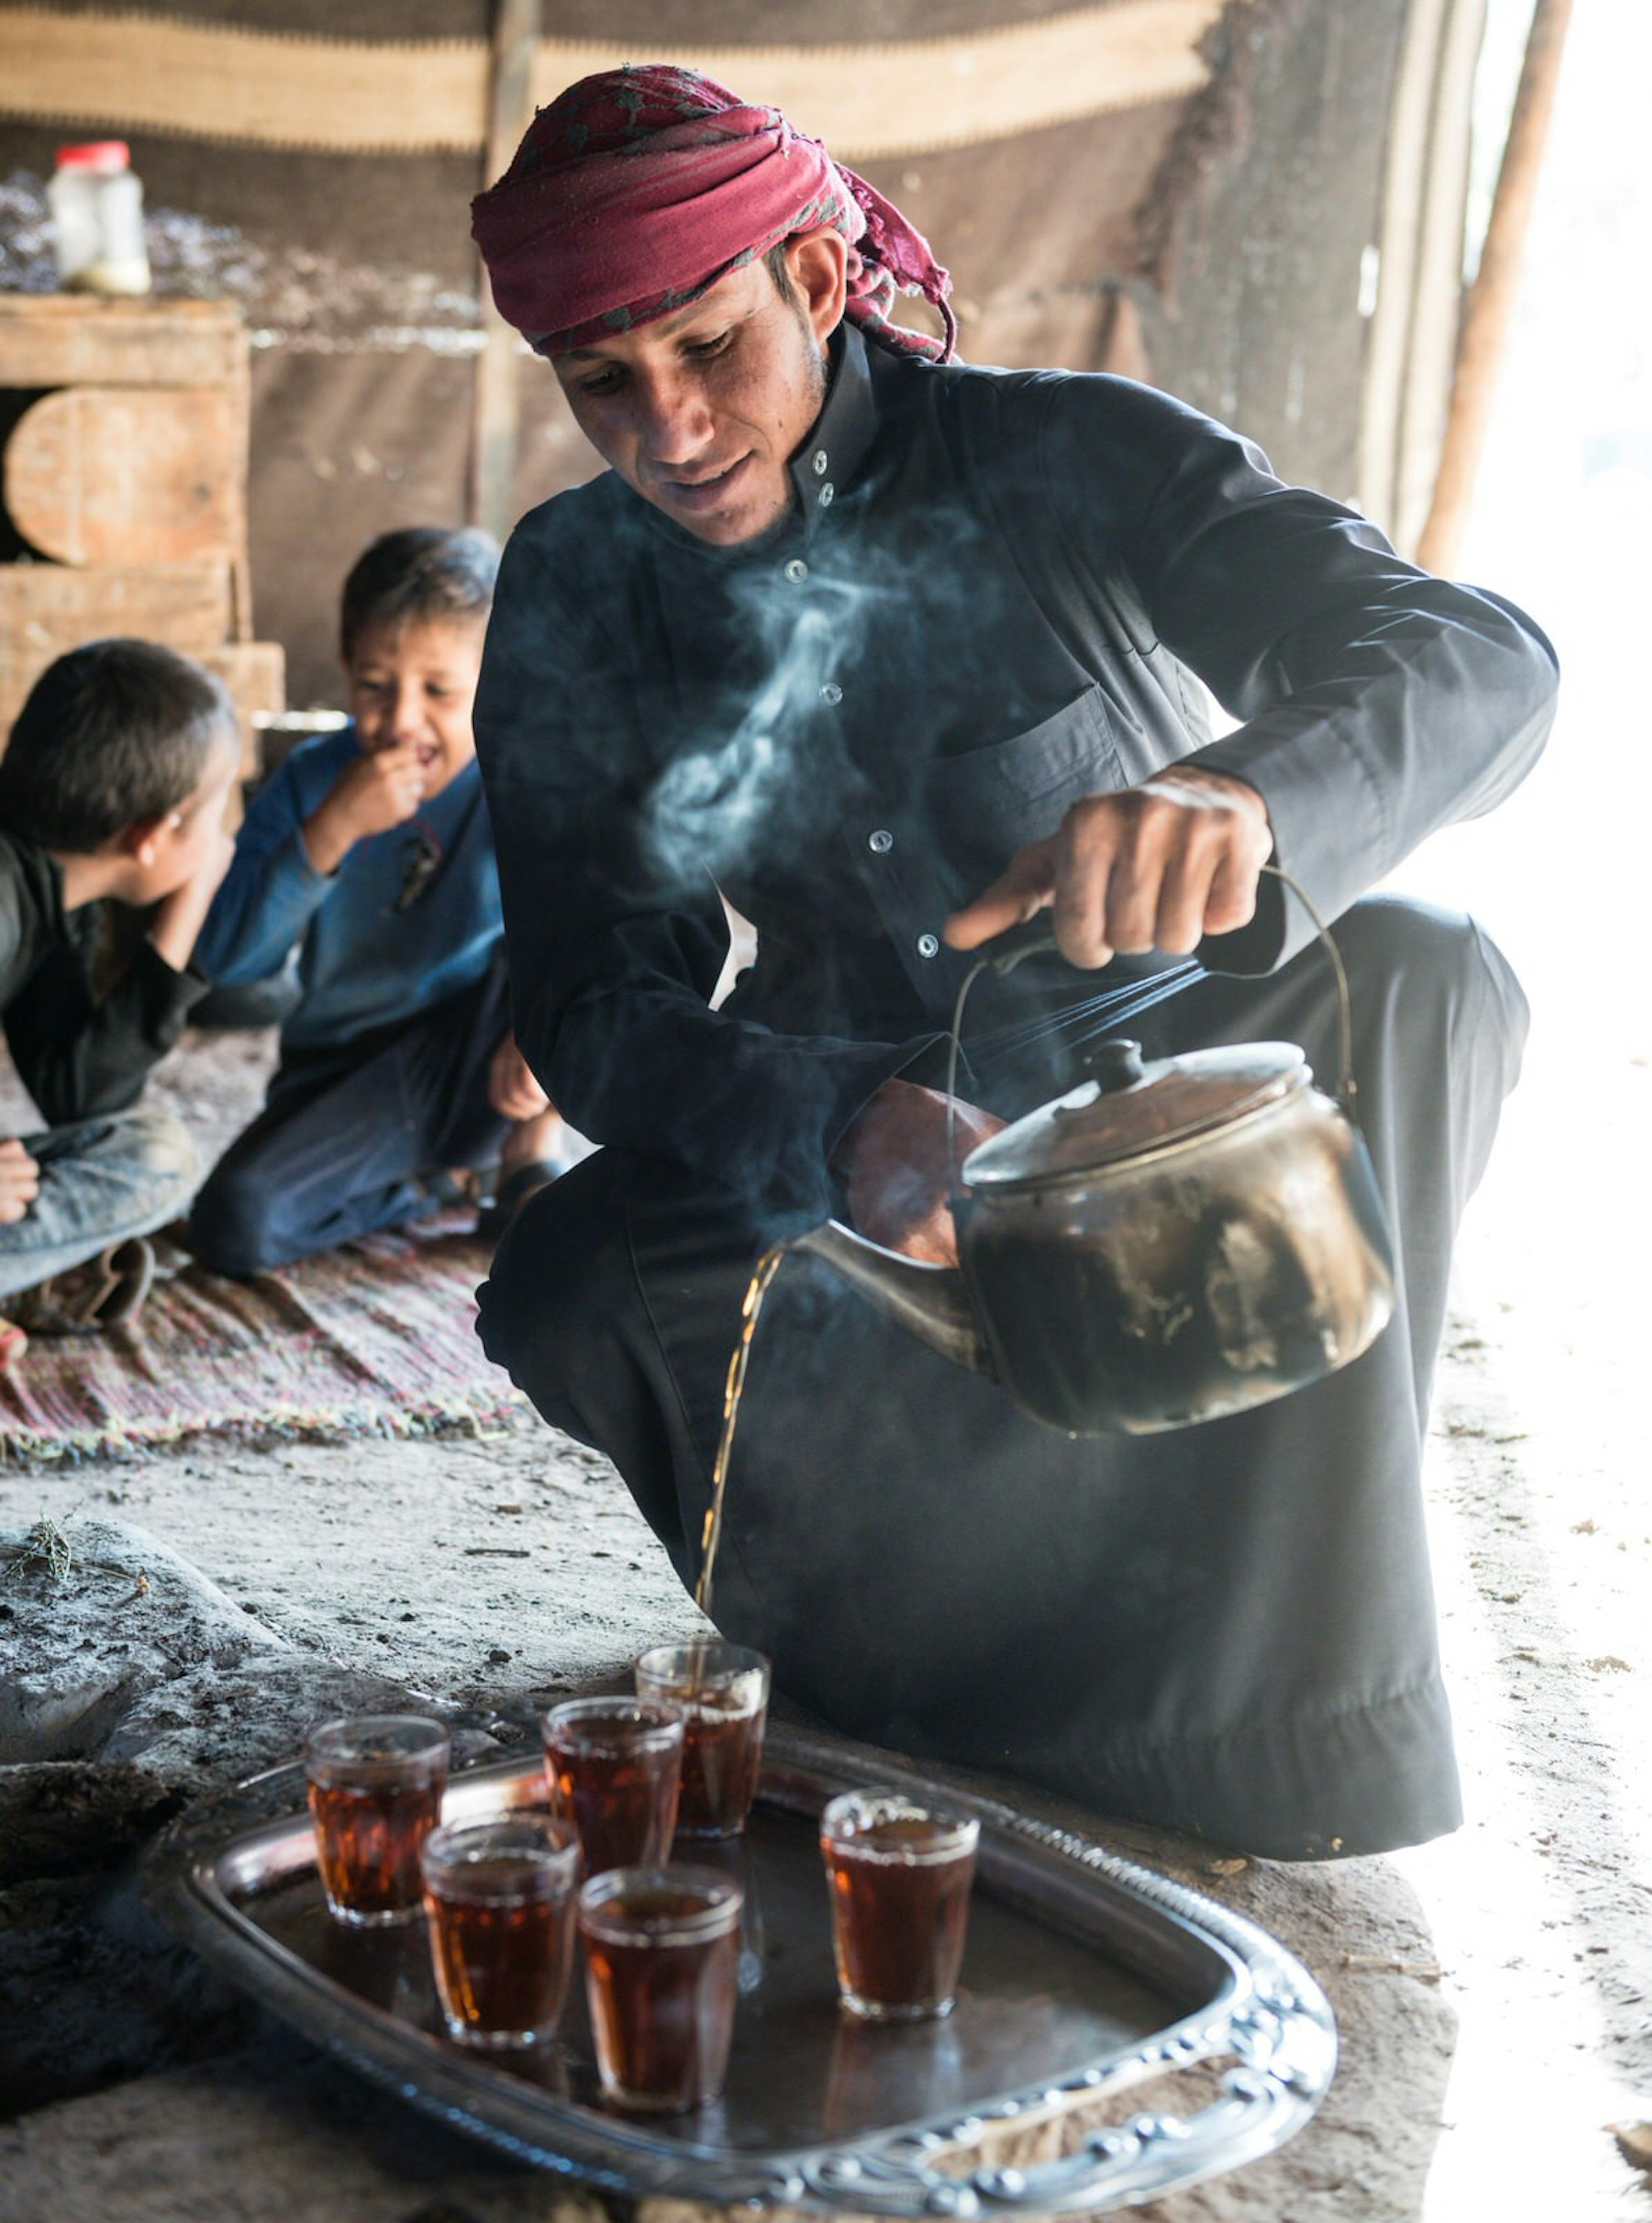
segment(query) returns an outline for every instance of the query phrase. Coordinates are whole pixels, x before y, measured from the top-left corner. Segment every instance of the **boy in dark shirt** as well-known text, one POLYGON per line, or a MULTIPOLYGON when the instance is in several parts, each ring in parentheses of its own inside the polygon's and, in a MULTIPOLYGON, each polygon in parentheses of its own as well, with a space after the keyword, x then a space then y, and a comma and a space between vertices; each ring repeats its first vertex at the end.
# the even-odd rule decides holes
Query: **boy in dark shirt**
POLYGON ((353 722, 295 748, 253 800, 200 944, 199 960, 215 983, 235 986, 277 975, 296 952, 300 997, 282 1024, 280 1062, 263 1111, 226 1153, 196 1200, 189 1230, 197 1255, 218 1271, 249 1275, 378 1229, 410 1223, 466 1191, 469 1171, 499 1161, 498 1218, 558 1173, 569 1138, 514 1042, 492 837, 476 760, 470 715, 499 557, 495 543, 476 531, 420 526, 381 535, 354 564, 342 595, 341 642, 353 722))
POLYGON ((173 1046, 206 979, 190 965, 193 945, 232 850, 223 815, 239 754, 233 711, 221 683, 183 655, 140 640, 109 638, 59 658, 34 684, 0 759, 0 1021, 19 1076, 47 1123, 44 1130, 0 1141, 0 1363, 17 1357, 28 1330, 92 1329, 129 1317, 147 1289, 154 1263, 142 1237, 183 1209, 199 1173, 192 1144, 170 1113, 137 1105, 148 1069, 173 1046))

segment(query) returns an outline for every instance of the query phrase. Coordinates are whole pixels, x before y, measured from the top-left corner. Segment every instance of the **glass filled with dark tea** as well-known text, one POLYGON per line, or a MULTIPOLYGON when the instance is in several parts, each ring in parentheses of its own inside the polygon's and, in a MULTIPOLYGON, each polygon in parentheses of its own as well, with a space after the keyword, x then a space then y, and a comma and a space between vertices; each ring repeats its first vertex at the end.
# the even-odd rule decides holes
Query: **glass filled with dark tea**
POLYGON ((667 1859, 677 1818, 684 1741, 683 1723, 664 1706, 625 1697, 595 1697, 565 1702, 550 1710, 542 1721, 542 1739, 550 1802, 554 1811, 575 1824, 588 1876, 615 1867, 659 1866, 667 1859))
POLYGON ((651 1647, 635 1664, 638 1695, 665 1707, 683 1719, 685 1738, 677 1830, 683 1837, 725 1838, 743 1830, 760 1778, 770 1686, 770 1663, 761 1653, 718 1639, 651 1647))
POLYGON ((829 1803, 822 1817, 820 1841, 830 1899, 840 2001, 847 2011, 868 2021, 912 2021, 947 2015, 954 2004, 965 1943, 979 1833, 978 1821, 959 1811, 892 1789, 873 1788, 843 1793, 829 1803))
POLYGON ((585 1883, 579 1898, 579 1926, 584 1949, 589 2008, 603 2097, 611 2104, 627 2111, 660 2113, 688 2111, 716 2099, 723 2088, 732 2039, 737 1989, 742 1889, 737 1880, 716 1869, 688 1866, 612 1870, 585 1883))
POLYGON ((439 1819, 450 1757, 449 1732, 438 1720, 415 1715, 363 1715, 329 1721, 309 1730, 302 1750, 321 1881, 330 1911, 341 1922, 355 1926, 379 1926, 417 1920, 422 1910, 421 1850, 439 1819))
POLYGON ((571 1823, 524 1812, 436 1829, 423 1848, 424 1901, 438 1993, 448 2032, 461 2044, 488 2050, 523 2049, 551 2039, 564 2009, 573 1954, 580 1850, 571 1823))

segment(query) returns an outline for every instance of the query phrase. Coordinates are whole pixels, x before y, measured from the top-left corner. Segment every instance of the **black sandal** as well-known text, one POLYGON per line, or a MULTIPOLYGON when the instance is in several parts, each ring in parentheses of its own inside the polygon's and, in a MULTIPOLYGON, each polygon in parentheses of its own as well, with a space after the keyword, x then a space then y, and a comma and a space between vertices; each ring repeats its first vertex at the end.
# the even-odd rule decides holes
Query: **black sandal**
POLYGON ((479 1237, 495 1242, 529 1199, 559 1178, 568 1168, 561 1159, 531 1160, 514 1168, 499 1185, 493 1196, 478 1213, 476 1231, 479 1237))
POLYGON ((155 1256, 147 1238, 136 1236, 108 1247, 90 1262, 43 1282, 17 1304, 18 1323, 34 1333, 47 1336, 90 1335, 129 1324, 139 1312, 152 1287, 155 1271, 155 1256))

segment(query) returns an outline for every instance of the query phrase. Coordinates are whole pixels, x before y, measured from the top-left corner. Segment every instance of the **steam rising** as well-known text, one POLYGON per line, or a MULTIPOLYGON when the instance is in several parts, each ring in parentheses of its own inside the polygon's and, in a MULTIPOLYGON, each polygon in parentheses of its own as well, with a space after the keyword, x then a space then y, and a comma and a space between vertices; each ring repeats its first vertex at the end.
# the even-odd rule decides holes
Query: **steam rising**
POLYGON ((818 565, 812 570, 807 601, 777 583, 772 565, 735 583, 732 595, 739 626, 760 653, 760 676, 745 706, 724 697, 732 728, 704 735, 681 750, 657 779, 646 804, 645 841, 654 860, 671 881, 685 884, 709 872, 719 882, 760 860, 794 854, 819 841, 822 823, 865 783, 844 749, 841 727, 828 708, 838 665, 863 625, 867 606, 883 592, 868 580, 863 551, 857 579, 823 576, 818 565))
MULTIPOLYGON (((772 671, 732 734, 722 741, 685 753, 667 767, 654 789, 649 805, 648 837, 659 861, 672 878, 685 878, 702 869, 718 878, 754 853, 795 788, 796 759, 804 738, 798 727, 818 701, 834 658, 825 612, 812 607, 799 614, 772 671)), ((817 793, 821 766, 810 764, 817 793)))

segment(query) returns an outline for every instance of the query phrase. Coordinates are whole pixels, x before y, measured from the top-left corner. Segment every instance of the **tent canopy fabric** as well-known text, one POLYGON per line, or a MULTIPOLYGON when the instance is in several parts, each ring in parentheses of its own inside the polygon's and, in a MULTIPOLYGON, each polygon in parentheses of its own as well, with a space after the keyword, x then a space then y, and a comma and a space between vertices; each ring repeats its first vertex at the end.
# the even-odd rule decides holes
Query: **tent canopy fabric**
MULTIPOLYGON (((87 123, 245 145, 365 154, 481 153, 487 141, 491 50, 485 37, 383 41, 98 10, 74 16, 41 6, 9 9, 0 19, 5 110, 20 119, 87 123)), ((705 44, 703 25, 672 59, 786 114, 851 162, 964 146, 1200 92, 1211 75, 1199 43, 1222 11, 1223 0, 1103 0, 1057 14, 877 41, 875 68, 864 68, 865 46, 842 42, 705 44)), ((635 41, 555 35, 538 40, 530 74, 533 102, 544 106, 575 79, 640 59, 635 41)))

